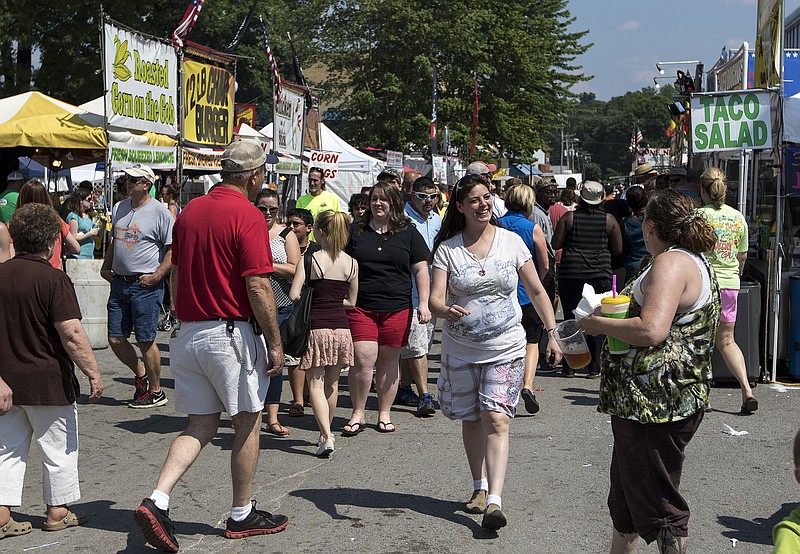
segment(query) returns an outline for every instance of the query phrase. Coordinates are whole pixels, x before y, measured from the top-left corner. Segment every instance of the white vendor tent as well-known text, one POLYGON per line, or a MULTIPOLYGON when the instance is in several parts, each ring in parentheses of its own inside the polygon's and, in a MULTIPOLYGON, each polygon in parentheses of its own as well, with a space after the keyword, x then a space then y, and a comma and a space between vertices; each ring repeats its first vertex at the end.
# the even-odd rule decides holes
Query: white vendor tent
MULTIPOLYGON (((340 200, 340 208, 345 211, 351 195, 360 192, 362 187, 371 186, 376 182, 378 174, 385 168, 385 162, 367 155, 353 147, 328 128, 324 123, 320 122, 320 150, 340 153, 336 177, 326 179, 326 190, 335 193, 340 200)), ((273 130, 272 123, 264 127, 259 132, 268 137, 273 137, 273 130)), ((306 175, 304 172, 302 178, 301 193, 307 192, 306 175)))

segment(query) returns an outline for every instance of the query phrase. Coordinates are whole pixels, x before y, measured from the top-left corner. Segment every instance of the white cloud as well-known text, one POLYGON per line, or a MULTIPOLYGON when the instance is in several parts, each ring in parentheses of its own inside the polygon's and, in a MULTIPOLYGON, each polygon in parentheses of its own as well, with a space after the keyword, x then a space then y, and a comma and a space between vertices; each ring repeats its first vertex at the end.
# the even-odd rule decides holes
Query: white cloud
POLYGON ((632 31, 637 29, 641 27, 641 25, 640 21, 636 20, 631 20, 624 23, 620 26, 620 30, 627 31, 632 31))

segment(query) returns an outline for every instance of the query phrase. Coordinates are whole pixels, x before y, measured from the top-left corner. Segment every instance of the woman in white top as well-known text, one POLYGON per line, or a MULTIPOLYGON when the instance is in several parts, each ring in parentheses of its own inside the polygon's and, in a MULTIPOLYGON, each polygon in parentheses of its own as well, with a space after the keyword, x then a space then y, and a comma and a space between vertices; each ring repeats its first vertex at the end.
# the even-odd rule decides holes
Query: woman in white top
MULTIPOLYGON (((432 314, 445 320, 442 337, 442 366, 438 383, 442 413, 449 418, 462 421, 463 440, 473 480, 473 496, 466 506, 467 513, 484 513, 482 527, 496 530, 506 525, 506 518, 502 511, 501 497, 508 459, 509 425, 519 398, 524 371, 526 339, 521 323, 522 312, 517 298, 517 285, 521 278, 538 315, 549 332, 555 327, 555 319, 549 299, 538 277, 529 250, 518 235, 497 226, 492 213, 492 197, 486 181, 480 175, 470 175, 460 180, 455 189, 441 230, 434 241, 432 287, 430 305, 432 314)), ((551 334, 546 355, 560 361, 561 353, 551 334)))

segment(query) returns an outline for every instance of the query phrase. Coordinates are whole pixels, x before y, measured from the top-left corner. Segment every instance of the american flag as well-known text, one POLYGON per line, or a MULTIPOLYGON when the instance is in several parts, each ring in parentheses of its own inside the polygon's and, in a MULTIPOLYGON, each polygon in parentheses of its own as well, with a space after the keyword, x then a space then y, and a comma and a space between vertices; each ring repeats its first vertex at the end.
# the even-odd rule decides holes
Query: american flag
POLYGON ((269 43, 265 27, 261 15, 259 18, 262 30, 265 48, 274 77, 275 85, 275 100, 277 103, 280 99, 280 95, 282 84, 280 75, 277 64, 272 53, 269 43))
POLYGON ((192 0, 187 8, 185 13, 172 35, 172 40, 175 45, 179 47, 183 47, 183 40, 189 33, 192 29, 196 21, 203 6, 204 0, 192 0))
POLYGON ((640 129, 637 126, 632 133, 630 149, 633 151, 638 150, 638 146, 644 139, 640 129))

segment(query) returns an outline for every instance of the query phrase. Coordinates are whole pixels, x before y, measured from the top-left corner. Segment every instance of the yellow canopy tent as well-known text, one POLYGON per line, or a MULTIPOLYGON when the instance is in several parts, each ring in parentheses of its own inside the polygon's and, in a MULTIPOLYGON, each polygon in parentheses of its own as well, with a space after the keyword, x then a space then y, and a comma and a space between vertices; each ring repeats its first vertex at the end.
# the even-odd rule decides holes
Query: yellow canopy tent
POLYGON ((28 92, 0 100, 0 148, 26 147, 71 150, 105 150, 107 143, 106 135, 100 120, 80 108, 47 96, 38 92, 28 92))
MULTIPOLYGON (((54 160, 59 160, 59 166, 65 168, 104 160, 109 138, 104 127, 104 116, 82 107, 78 107, 37 92, 28 92, 0 100, 0 148, 33 149, 33 153, 23 152, 19 155, 28 155, 44 165, 49 165, 54 160)), ((173 146, 178 142, 173 139, 153 133, 132 134, 124 130, 108 130, 112 140, 162 146, 173 146)))

